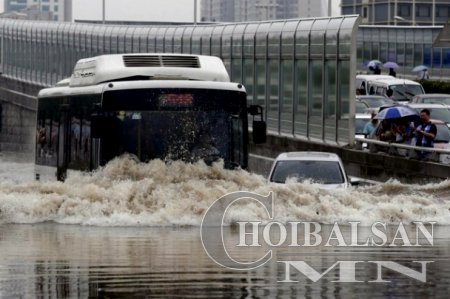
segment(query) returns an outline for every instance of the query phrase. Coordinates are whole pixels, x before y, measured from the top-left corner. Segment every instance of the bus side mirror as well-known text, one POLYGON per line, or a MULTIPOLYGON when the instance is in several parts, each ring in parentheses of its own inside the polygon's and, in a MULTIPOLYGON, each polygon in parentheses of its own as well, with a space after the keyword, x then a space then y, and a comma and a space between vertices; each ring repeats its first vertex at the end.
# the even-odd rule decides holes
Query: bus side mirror
POLYGON ((247 110, 249 112, 247 113, 253 116, 260 115, 261 115, 262 118, 262 108, 263 110, 262 106, 256 105, 250 105, 247 110))
POLYGON ((266 142, 267 136, 267 127, 266 123, 263 119, 263 110, 262 106, 256 105, 250 105, 248 108, 248 113, 253 116, 253 132, 252 136, 253 138, 253 142, 256 144, 261 144, 266 142), (260 116, 262 120, 254 120, 255 116, 260 116))
POLYGON ((267 130, 266 122, 261 120, 262 121, 253 121, 253 130, 252 134, 253 142, 256 144, 262 144, 266 142, 267 137, 266 128, 267 130))

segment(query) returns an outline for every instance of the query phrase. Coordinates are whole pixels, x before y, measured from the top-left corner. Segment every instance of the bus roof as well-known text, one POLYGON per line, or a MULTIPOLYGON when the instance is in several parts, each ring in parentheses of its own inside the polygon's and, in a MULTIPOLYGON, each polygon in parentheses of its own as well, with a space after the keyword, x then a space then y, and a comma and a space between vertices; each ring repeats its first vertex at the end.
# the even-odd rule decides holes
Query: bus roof
POLYGON ((241 84, 230 82, 213 82, 199 81, 177 80, 166 80, 162 81, 158 80, 147 80, 145 81, 121 81, 106 83, 90 86, 78 87, 60 86, 42 89, 38 94, 38 98, 61 97, 61 96, 78 95, 101 94, 103 91, 110 90, 142 89, 163 88, 199 89, 223 90, 227 90, 241 92, 246 92, 245 87, 241 84))
POLYGON ((76 64, 70 80, 70 86, 88 86, 106 82, 121 80, 191 80, 208 81, 229 82, 230 79, 226 69, 221 59, 217 57, 211 56, 180 54, 152 53, 141 53, 137 54, 121 54, 103 55, 79 60, 76 64))

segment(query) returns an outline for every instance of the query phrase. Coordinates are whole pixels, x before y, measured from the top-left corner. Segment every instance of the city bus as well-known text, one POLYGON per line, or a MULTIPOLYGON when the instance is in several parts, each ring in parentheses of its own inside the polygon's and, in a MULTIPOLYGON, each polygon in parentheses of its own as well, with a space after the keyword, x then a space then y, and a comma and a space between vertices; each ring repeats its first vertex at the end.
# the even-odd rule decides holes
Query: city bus
POLYGON ((242 84, 230 82, 229 76, 223 63, 219 58, 211 56, 176 54, 114 54, 82 59, 77 62, 71 77, 58 82, 55 86, 41 90, 38 95, 35 163, 36 179, 53 179, 64 180, 70 170, 91 171, 124 154, 129 154, 143 162, 158 158, 166 161, 181 160, 187 162, 202 160, 209 164, 222 158, 226 168, 248 168, 248 145, 249 139, 248 116, 253 117, 252 134, 253 143, 264 143, 266 138, 266 125, 263 119, 262 106, 247 106, 246 90, 242 84))

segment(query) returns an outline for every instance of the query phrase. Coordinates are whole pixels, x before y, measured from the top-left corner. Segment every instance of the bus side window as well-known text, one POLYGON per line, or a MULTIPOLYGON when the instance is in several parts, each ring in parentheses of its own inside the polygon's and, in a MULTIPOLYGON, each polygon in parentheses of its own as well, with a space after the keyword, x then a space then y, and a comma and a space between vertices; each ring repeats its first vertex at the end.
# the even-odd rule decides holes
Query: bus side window
POLYGON ((243 139, 242 124, 241 119, 237 117, 233 117, 232 120, 232 134, 231 132, 232 140, 232 146, 233 150, 231 159, 229 159, 235 163, 242 165, 244 152, 243 154, 243 139))
POLYGON ((57 161, 56 150, 57 141, 58 135, 58 124, 55 119, 56 115, 52 113, 48 111, 42 111, 39 113, 36 131, 36 158, 39 163, 43 165, 52 166, 56 166, 57 161))

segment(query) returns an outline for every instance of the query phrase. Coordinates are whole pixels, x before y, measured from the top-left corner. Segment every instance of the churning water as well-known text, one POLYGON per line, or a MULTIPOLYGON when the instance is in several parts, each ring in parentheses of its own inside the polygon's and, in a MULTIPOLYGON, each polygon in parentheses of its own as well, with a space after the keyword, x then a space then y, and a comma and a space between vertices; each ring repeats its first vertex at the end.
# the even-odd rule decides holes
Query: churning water
MULTIPOLYGON (((450 181, 423 185, 406 185, 396 181, 345 190, 324 190, 310 183, 280 185, 268 184, 264 177, 241 170, 233 171, 224 169, 223 165, 187 164, 181 162, 165 163, 161 161, 153 161, 147 164, 139 163, 128 157, 122 157, 91 174, 75 174, 63 182, 33 182, 33 165, 0 161, 0 298, 95 297, 118 298, 142 297, 215 298, 359 298, 363 296, 377 298, 417 297, 424 298, 440 297, 447 298, 450 275, 450 206, 449 200, 450 181), (208 257, 201 243, 199 226, 206 211, 215 200, 230 192, 243 190, 265 195, 273 191, 275 203, 275 219, 280 222, 297 221, 311 221, 326 224, 343 223, 343 236, 349 238, 348 221, 358 221, 368 227, 375 222, 393 224, 404 223, 408 232, 414 233, 413 221, 436 221, 434 246, 402 247, 327 247, 322 244, 316 247, 289 248, 286 244, 274 249, 275 261, 291 258, 304 261, 322 273, 336 262, 344 260, 371 261, 394 261, 419 271, 413 261, 434 261, 428 265, 426 282, 420 282, 407 276, 384 270, 386 283, 367 283, 377 278, 377 270, 373 265, 361 263, 355 271, 356 275, 364 283, 335 283, 340 271, 332 271, 316 283, 297 274, 295 283, 281 283, 285 271, 274 261, 254 270, 235 271, 219 266, 208 257)), ((239 201, 227 213, 225 232, 236 239, 236 222, 268 219, 265 211, 253 201, 239 201)), ((260 251, 235 252, 237 258, 261 258, 260 251)), ((330 230, 331 226, 324 225, 324 231, 330 230)))
MULTIPOLYGON (((49 221, 60 223, 105 226, 141 226, 200 225, 203 214, 214 201, 227 193, 244 190, 266 195, 273 191, 275 202, 275 215, 278 221, 313 221, 323 223, 346 223, 350 221, 361 221, 363 225, 370 225, 376 221, 391 223, 419 221, 435 221, 442 225, 450 224, 449 180, 425 185, 406 185, 394 180, 383 184, 342 190, 324 190, 313 184, 268 184, 262 176, 250 173, 243 170, 226 170, 221 163, 210 167, 203 163, 189 164, 178 162, 167 164, 157 159, 146 164, 139 163, 128 157, 123 157, 113 161, 103 168, 91 174, 76 174, 68 178, 66 182, 32 182, 33 170, 32 165, 12 163, 0 163, 0 211, 0 221, 4 223, 38 223, 49 221)), ((236 208, 230 211, 227 223, 252 219, 265 219, 265 212, 255 203, 251 201, 237 204, 236 208)))

